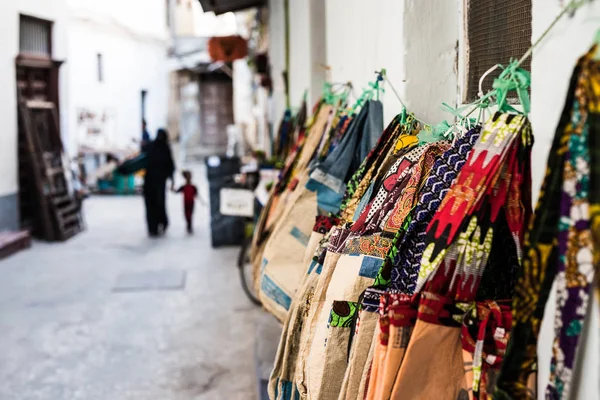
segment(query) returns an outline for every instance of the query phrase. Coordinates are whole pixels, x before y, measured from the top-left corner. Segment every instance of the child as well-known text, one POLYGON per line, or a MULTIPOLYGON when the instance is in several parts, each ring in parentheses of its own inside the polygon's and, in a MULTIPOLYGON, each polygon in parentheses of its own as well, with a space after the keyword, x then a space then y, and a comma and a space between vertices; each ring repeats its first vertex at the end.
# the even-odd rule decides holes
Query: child
POLYGON ((185 171, 181 172, 185 180, 185 184, 175 191, 178 193, 183 193, 184 199, 184 204, 185 216, 187 224, 187 230, 189 234, 193 233, 192 218, 194 209, 194 205, 195 199, 198 193, 197 188, 191 183, 192 177, 191 171, 185 171))

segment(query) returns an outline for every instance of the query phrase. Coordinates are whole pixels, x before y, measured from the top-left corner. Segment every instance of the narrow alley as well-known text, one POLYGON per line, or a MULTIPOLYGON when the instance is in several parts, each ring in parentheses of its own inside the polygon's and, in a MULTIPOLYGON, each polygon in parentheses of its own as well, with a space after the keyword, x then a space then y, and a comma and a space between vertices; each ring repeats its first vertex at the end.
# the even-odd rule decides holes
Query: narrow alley
POLYGON ((600 0, 136 0, 6 0, 0 2, 0 123, 0 400, 506 400, 600 400, 600 113, 600 0))
POLYGON ((4 357, 0 366, 0 399, 69 399, 102 400, 251 399, 256 397, 256 381, 254 349, 255 322, 262 312, 247 300, 241 289, 235 262, 239 248, 211 249, 207 208, 199 208, 195 216, 196 234, 189 237, 185 232, 181 199, 174 196, 167 198, 171 223, 167 237, 153 240, 147 237, 144 215, 143 199, 139 196, 91 197, 84 203, 87 231, 63 244, 34 243, 33 248, 1 262, 0 301, 0 343, 4 357))

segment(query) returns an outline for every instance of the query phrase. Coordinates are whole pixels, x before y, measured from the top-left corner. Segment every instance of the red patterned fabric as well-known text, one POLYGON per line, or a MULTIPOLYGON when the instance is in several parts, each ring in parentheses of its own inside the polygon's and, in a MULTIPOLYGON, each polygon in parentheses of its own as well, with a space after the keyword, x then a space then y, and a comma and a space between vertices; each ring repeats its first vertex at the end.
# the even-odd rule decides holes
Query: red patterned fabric
POLYGON ((325 234, 329 232, 333 227, 339 225, 341 219, 331 216, 316 216, 315 223, 313 227, 313 231, 318 233, 325 234))

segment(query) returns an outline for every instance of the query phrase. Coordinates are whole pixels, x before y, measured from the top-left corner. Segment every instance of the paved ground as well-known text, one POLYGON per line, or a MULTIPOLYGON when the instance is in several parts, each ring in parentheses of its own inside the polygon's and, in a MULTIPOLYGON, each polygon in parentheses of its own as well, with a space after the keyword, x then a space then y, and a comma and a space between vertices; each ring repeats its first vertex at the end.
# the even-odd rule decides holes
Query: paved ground
POLYGON ((33 248, 0 262, 0 400, 185 400, 256 399, 255 338, 257 321, 268 318, 248 302, 240 288, 235 263, 237 248, 214 250, 210 248, 207 209, 198 209, 196 216, 197 233, 192 237, 185 235, 181 199, 169 197, 169 210, 172 223, 166 238, 152 240, 145 237, 141 197, 95 197, 84 204, 88 227, 87 232, 64 244, 35 243, 33 248), (114 292, 114 287, 124 274, 164 271, 176 279, 181 272, 186 274, 185 288, 181 290, 114 292))

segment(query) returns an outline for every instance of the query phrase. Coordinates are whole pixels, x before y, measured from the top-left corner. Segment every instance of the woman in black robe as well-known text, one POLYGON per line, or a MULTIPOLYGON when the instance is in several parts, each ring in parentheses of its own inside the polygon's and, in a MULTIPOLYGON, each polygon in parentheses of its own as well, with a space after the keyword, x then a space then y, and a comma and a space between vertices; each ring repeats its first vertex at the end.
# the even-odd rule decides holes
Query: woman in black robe
POLYGON ((168 219, 166 209, 166 183, 169 178, 173 187, 173 175, 175 167, 170 147, 169 145, 167 132, 163 129, 159 129, 155 140, 148 145, 147 150, 147 164, 143 190, 146 209, 146 216, 149 236, 154 237, 165 232, 168 226, 168 219))

